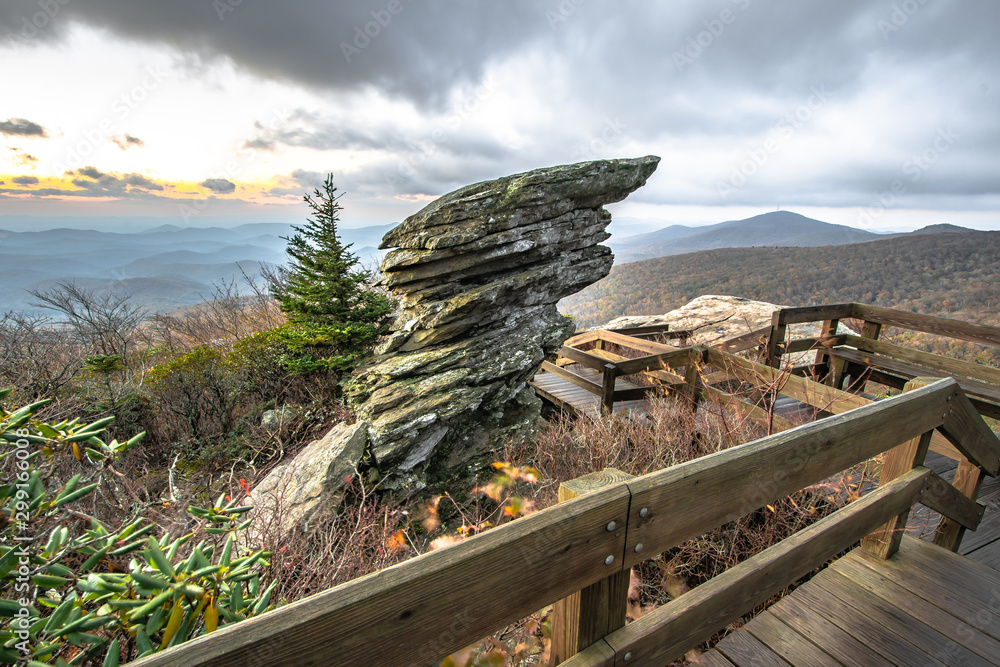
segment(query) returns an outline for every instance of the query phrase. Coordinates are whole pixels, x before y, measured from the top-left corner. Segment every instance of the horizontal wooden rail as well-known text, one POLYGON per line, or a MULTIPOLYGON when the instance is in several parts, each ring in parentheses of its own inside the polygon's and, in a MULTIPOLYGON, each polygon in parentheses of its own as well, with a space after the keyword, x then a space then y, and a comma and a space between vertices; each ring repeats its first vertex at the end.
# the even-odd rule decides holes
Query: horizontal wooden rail
POLYGON ((856 317, 854 307, 858 304, 850 303, 786 308, 777 311, 780 324, 785 325, 797 324, 856 317))
POLYGON ((927 468, 917 468, 904 475, 732 568, 628 625, 606 636, 592 650, 588 648, 562 664, 566 667, 583 667, 612 666, 616 664, 607 647, 617 656, 630 655, 628 664, 649 665, 665 665, 680 657, 719 629, 724 627, 831 558, 883 523, 907 510, 920 499, 930 473, 927 468))
POLYGON ((668 368, 675 368, 684 367, 701 357, 701 352, 695 348, 681 348, 658 354, 645 356, 616 363, 620 375, 629 375, 652 370, 662 370, 668 368))
MULTIPOLYGON (((756 386, 766 385, 778 387, 779 392, 822 411, 834 414, 840 414, 872 403, 871 399, 799 377, 765 365, 752 362, 736 356, 709 349, 707 353, 707 362, 713 366, 722 368, 733 376, 756 386)), ((955 459, 961 458, 961 454, 942 434, 934 433, 931 442, 931 451, 955 459)), ((898 384, 901 389, 905 381, 898 384)))
POLYGON ((667 345, 650 341, 634 338, 611 331, 603 330, 596 330, 597 339, 627 348, 645 352, 649 354, 657 354, 679 350, 676 346, 667 345))
MULTIPOLYGON (((609 487, 544 510, 460 542, 201 637, 134 663, 140 667, 185 667, 247 665, 356 664, 407 665, 433 662, 538 610, 686 540, 938 427, 970 458, 994 473, 1000 464, 1000 441, 982 421, 953 379, 943 379, 903 395, 609 487)), ((978 524, 980 507, 952 491, 922 467, 906 473, 863 498, 634 623, 603 637, 590 651, 607 665, 626 650, 646 663, 669 657, 715 630, 891 518, 901 514, 920 498, 966 528, 978 524)))
POLYGON ((765 327, 728 339, 712 346, 718 349, 730 353, 736 353, 755 348, 759 348, 766 344, 771 327, 765 327))
POLYGON ((629 501, 628 489, 618 485, 555 506, 441 549, 304 599, 261 616, 230 625, 174 648, 135 662, 136 667, 196 667, 326 665, 421 665, 436 661, 620 569, 629 501), (622 529, 608 531, 611 522, 622 529))
POLYGON ((953 379, 944 379, 886 401, 876 402, 853 411, 815 422, 638 478, 629 483, 634 507, 646 508, 645 517, 633 513, 628 530, 625 566, 630 566, 757 509, 767 504, 871 458, 902 442, 918 436, 941 425, 950 402, 961 391, 953 379))
POLYGON ((557 353, 557 357, 562 357, 596 370, 603 371, 604 366, 607 364, 607 360, 599 356, 567 346, 563 346, 557 353))
POLYGON ((859 303, 853 303, 850 316, 884 325, 893 326, 993 346, 1000 346, 1000 328, 964 322, 946 318, 913 313, 859 303))
POLYGON ((567 380, 573 384, 599 396, 603 395, 603 388, 601 385, 591 381, 571 371, 550 363, 543 361, 541 365, 541 370, 547 371, 567 380))
POLYGON ((843 343, 863 351, 881 355, 922 366, 926 368, 938 370, 950 375, 957 375, 984 382, 1000 385, 1000 369, 904 347, 876 340, 872 340, 853 335, 845 335, 843 343))

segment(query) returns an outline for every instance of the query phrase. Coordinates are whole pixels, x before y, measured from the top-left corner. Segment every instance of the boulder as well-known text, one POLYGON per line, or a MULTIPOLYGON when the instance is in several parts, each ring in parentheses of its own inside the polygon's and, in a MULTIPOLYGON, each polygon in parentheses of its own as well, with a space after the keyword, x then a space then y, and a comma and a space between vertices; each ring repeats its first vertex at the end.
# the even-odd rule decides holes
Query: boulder
MULTIPOLYGON (((312 442, 290 460, 278 466, 250 492, 250 500, 258 510, 268 510, 255 512, 259 521, 276 520, 280 522, 280 532, 286 532, 297 526, 305 527, 316 513, 335 507, 338 503, 337 492, 349 475, 355 474, 359 462, 364 454, 367 443, 367 427, 364 423, 338 424, 321 439, 312 442)), ((254 532, 259 534, 267 529, 264 525, 255 525, 254 532)))
POLYGON ((619 201, 644 184, 660 160, 656 157, 594 161, 537 170, 467 186, 436 200, 386 234, 381 248, 392 248, 381 265, 383 284, 400 299, 402 310, 374 359, 355 374, 355 393, 363 399, 358 408, 359 418, 368 422, 373 456, 381 470, 450 472, 497 442, 527 434, 538 419, 540 404, 528 383, 545 357, 556 351, 573 331, 572 321, 557 312, 557 301, 608 275, 614 257, 609 249, 599 244, 610 236, 606 230, 612 216, 602 205, 619 201))

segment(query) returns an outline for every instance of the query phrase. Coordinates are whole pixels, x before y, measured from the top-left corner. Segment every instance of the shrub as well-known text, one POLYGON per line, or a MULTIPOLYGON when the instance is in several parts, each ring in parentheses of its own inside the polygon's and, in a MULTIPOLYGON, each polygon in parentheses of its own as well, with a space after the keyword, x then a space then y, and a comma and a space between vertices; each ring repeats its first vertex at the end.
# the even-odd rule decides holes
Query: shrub
MULTIPOLYGON (((82 510, 122 452, 138 443, 143 433, 123 443, 100 438, 110 418, 87 424, 77 419, 49 425, 34 416, 45 400, 10 411, 0 407, 0 462, 11 482, 0 487, 0 659, 7 664, 29 660, 36 664, 76 665, 101 661, 106 666, 141 657, 271 609, 275 582, 262 591, 261 574, 268 553, 258 552, 242 555, 236 547, 236 533, 250 524, 242 517, 249 509, 220 497, 212 508, 188 507, 196 527, 185 535, 152 537, 158 526, 142 517, 112 528, 82 510), (80 470, 64 483, 54 481, 54 463, 66 458, 80 470)), ((0 391, 0 402, 9 394, 0 391)))

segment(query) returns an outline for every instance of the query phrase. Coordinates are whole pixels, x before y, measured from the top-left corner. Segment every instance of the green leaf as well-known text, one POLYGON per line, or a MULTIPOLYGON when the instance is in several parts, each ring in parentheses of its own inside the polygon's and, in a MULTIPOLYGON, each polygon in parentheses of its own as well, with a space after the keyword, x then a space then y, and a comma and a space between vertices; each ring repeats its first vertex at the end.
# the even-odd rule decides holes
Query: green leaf
POLYGON ((53 507, 60 507, 92 492, 100 484, 96 482, 75 490, 67 494, 65 493, 59 495, 53 502, 53 507))
POLYGON ((159 545, 153 537, 150 537, 147 542, 147 549, 145 553, 161 572, 167 576, 172 578, 175 573, 171 564, 161 550, 159 545))
POLYGON ((119 641, 116 637, 110 644, 108 648, 107 653, 101 667, 118 667, 120 659, 120 648, 119 641))

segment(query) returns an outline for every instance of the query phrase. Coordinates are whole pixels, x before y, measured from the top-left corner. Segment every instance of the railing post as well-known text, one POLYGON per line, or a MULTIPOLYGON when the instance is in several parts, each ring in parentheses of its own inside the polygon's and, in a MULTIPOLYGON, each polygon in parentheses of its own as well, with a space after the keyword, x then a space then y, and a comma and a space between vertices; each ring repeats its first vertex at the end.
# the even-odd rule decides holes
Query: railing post
MULTIPOLYGON (((959 491, 974 501, 978 498, 985 475, 984 471, 963 456, 960 460, 953 481, 953 486, 959 491)), ((942 516, 941 520, 936 529, 933 540, 936 544, 957 553, 966 529, 954 520, 942 516)))
MULTIPOLYGON (((868 379, 871 373, 871 369, 863 365, 852 363, 848 366, 851 377, 851 390, 859 394, 865 391, 868 379)), ((866 320, 862 327, 860 336, 865 339, 874 341, 879 339, 882 327, 882 323, 866 320)))
POLYGON ((613 407, 616 379, 618 375, 618 367, 614 364, 606 364, 603 372, 602 395, 602 411, 606 411, 607 414, 613 414, 613 407))
MULTIPOLYGON (((630 581, 630 569, 619 568, 615 573, 555 603, 553 613, 552 641, 549 666, 555 666, 568 659, 609 633, 625 626, 628 590, 630 581)), ((558 491, 558 501, 562 502, 632 478, 634 476, 613 468, 606 468, 599 472, 591 473, 561 484, 558 491)), ((626 525, 609 527, 609 530, 626 530, 627 521, 626 525)))
POLYGON ((818 381, 823 382, 831 372, 828 355, 823 348, 823 339, 836 335, 839 324, 839 319, 830 319, 823 322, 819 335, 821 347, 817 350, 814 363, 815 373, 818 381))
POLYGON ((779 310, 772 313, 772 321, 771 328, 765 349, 765 363, 770 366, 776 368, 780 366, 783 346, 786 332, 785 314, 783 310, 779 310))
MULTIPOLYGON (((933 430, 890 449, 885 455, 879 477, 879 486, 882 486, 908 472, 915 467, 923 464, 928 451, 933 430)), ((881 526, 862 540, 862 546, 866 551, 887 560, 898 550, 909 514, 908 510, 881 526)), ((933 383, 940 379, 932 377, 918 377, 906 383, 904 391, 910 391, 933 383)))

